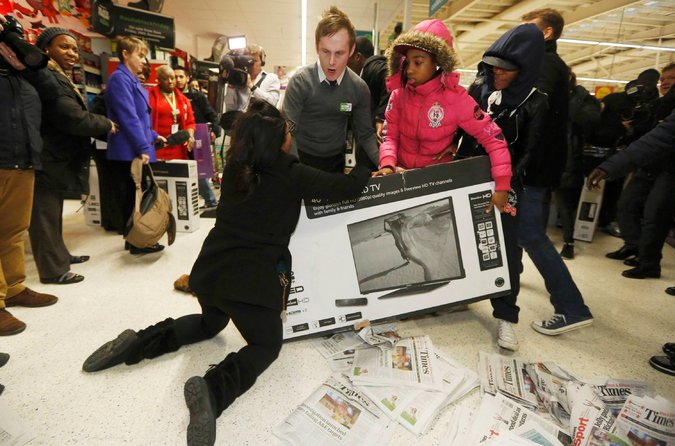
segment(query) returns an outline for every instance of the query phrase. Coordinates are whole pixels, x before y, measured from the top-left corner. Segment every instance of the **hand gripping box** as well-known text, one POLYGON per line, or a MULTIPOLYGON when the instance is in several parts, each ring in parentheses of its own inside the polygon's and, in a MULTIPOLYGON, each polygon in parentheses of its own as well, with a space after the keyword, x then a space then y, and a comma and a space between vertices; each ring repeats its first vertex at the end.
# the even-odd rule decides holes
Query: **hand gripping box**
POLYGON ((166 190, 171 198, 172 206, 172 213, 175 219, 178 232, 193 232, 200 228, 199 203, 198 180, 197 162, 192 160, 169 160, 167 161, 159 161, 152 165, 155 179, 159 186, 166 190))

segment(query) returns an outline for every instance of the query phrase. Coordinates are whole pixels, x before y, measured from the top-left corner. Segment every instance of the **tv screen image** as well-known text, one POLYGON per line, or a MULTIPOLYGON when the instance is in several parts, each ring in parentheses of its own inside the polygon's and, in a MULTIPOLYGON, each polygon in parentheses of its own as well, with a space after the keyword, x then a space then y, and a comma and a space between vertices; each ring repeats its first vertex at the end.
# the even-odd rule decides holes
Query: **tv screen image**
POLYGON ((385 290, 406 288, 447 282, 465 277, 459 246, 454 210, 451 196, 442 199, 347 225, 347 227, 360 290, 362 294, 385 290))

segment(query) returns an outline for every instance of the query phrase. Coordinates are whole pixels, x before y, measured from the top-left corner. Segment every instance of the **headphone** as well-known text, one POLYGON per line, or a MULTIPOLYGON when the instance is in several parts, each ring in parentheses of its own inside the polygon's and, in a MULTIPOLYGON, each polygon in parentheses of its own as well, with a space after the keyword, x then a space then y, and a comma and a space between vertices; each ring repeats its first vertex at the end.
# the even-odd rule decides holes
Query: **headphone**
POLYGON ((247 53, 249 54, 256 53, 260 55, 261 65, 261 66, 265 66, 265 62, 266 54, 264 50, 260 45, 254 44, 250 44, 247 48, 247 53))

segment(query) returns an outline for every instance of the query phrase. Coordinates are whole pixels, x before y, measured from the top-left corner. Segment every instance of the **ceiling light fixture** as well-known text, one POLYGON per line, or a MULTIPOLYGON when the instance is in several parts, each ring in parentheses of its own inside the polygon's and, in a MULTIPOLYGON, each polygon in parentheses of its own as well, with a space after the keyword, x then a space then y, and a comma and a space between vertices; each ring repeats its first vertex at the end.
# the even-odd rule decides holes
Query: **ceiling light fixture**
POLYGON ((564 43, 583 45, 593 45, 613 47, 636 49, 648 50, 655 51, 666 51, 675 52, 675 48, 671 47, 662 47, 650 45, 628 44, 613 42, 605 42, 588 40, 572 39, 562 38, 557 40, 559 41, 557 42, 564 43))

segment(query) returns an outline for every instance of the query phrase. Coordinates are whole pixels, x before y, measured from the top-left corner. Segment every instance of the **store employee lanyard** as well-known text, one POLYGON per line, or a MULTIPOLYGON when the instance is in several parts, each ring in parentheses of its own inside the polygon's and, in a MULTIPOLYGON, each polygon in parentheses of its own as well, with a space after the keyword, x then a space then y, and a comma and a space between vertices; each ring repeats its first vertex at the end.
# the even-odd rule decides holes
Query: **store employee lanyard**
POLYGON ((169 94, 163 93, 163 94, 171 108, 172 109, 173 123, 171 127, 171 134, 175 133, 179 130, 178 121, 178 116, 180 112, 176 105, 176 100, 175 93, 173 92, 169 94))

